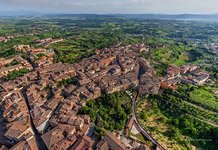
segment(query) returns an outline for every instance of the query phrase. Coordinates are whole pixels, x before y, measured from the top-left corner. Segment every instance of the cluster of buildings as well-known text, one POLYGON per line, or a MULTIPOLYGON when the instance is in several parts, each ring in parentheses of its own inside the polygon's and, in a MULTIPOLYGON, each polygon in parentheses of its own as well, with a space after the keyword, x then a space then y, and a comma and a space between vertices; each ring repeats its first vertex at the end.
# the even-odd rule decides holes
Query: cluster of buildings
POLYGON ((13 71, 18 70, 25 68, 29 70, 30 72, 32 69, 32 65, 26 60, 19 56, 17 56, 12 58, 6 59, 0 59, 0 78, 7 75, 9 73, 13 71), (12 63, 15 62, 17 63, 12 63))
POLYGON ((218 44, 213 43, 208 46, 207 44, 206 46, 207 48, 211 48, 215 54, 218 54, 218 44))
POLYGON ((150 52, 150 46, 149 46, 145 44, 136 44, 132 45, 129 45, 128 48, 130 49, 134 49, 134 51, 139 53, 144 52, 150 52))
POLYGON ((33 34, 29 33, 27 34, 22 34, 10 35, 4 36, 0 36, 0 42, 7 42, 15 38, 26 36, 33 36, 33 34))
POLYGON ((11 35, 0 36, 0 43, 3 42, 7 42, 15 38, 24 37, 28 37, 36 35, 39 35, 40 33, 48 31, 49 29, 41 25, 35 25, 37 26, 28 27, 27 30, 26 34, 21 34, 19 33, 11 35))
POLYGON ((177 88, 176 84, 178 83, 182 83, 196 85, 201 85, 205 83, 209 77, 211 75, 205 71, 201 70, 198 66, 194 65, 188 65, 180 66, 170 65, 167 70, 167 74, 166 77, 161 80, 161 87, 164 89, 171 88, 174 90, 178 89, 177 88))
MULTIPOLYGON (((39 135, 48 149, 71 149, 76 150, 96 148, 100 150, 111 149, 121 150, 128 149, 126 145, 120 141, 117 137, 111 133, 107 133, 101 141, 94 139, 90 136, 93 132, 93 126, 90 121, 90 117, 86 115, 81 115, 78 113, 81 107, 86 105, 87 100, 99 98, 102 93, 112 93, 116 91, 125 90, 132 86, 136 87, 141 86, 141 92, 148 93, 155 93, 159 90, 160 84, 158 78, 153 77, 154 73, 153 69, 145 59, 141 58, 139 52, 145 51, 149 48, 144 45, 135 45, 126 47, 116 46, 100 50, 96 50, 96 54, 88 58, 83 59, 79 62, 74 64, 50 63, 46 65, 42 65, 37 62, 39 64, 29 73, 12 81, 3 82, 0 86, 0 101, 3 112, 3 118, 2 122, 7 122, 6 125, 2 125, 4 129, 3 135, 18 142, 11 149, 26 149, 35 150, 39 144, 36 137, 39 135), (72 84, 57 86, 61 81, 74 78, 76 82, 72 84)), ((16 47, 24 52, 29 52, 30 56, 42 53, 47 55, 48 51, 41 49, 33 49, 26 45, 16 47)))
POLYGON ((6 42, 16 37, 13 36, 11 35, 9 36, 1 36, 0 38, 0 42, 6 42))
POLYGON ((47 38, 43 39, 38 39, 33 42, 37 43, 37 46, 41 45, 45 45, 43 46, 47 47, 51 44, 52 44, 64 41, 64 39, 62 38, 56 39, 50 38, 47 38))
MULTIPOLYGON (((20 142, 19 142, 18 146, 21 146, 21 143, 24 143, 22 144, 22 148, 27 147, 23 145, 27 145, 31 147, 37 147, 34 135, 34 133, 31 127, 30 121, 30 117, 28 107, 22 94, 20 91, 22 87, 11 85, 11 83, 2 83, 1 86, 0 103, 2 111, 3 110, 2 114, 2 118, 0 122, 2 128, 4 132, 5 137, 6 137, 12 141, 18 141, 21 139, 27 139, 20 142)), ((7 148, 3 146, 2 148, 7 150, 7 148)))
POLYGON ((35 48, 31 47, 28 45, 17 45, 19 46, 14 46, 14 47, 17 51, 22 52, 29 55, 29 57, 32 63, 34 63, 35 66, 38 67, 52 64, 54 60, 55 54, 55 52, 53 50, 41 48, 35 48))
POLYGON ((55 52, 53 50, 47 49, 31 49, 31 51, 29 51, 30 57, 31 55, 30 59, 33 63, 34 61, 35 66, 37 66, 38 67, 52 64, 54 60, 55 52))

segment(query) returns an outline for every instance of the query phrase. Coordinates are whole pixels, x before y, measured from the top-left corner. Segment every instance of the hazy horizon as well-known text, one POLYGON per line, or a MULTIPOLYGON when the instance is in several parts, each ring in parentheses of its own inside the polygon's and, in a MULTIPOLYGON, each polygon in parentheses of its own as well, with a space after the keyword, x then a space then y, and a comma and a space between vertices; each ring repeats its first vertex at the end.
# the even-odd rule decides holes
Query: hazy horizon
POLYGON ((38 1, 32 0, 0 0, 0 8, 1 12, 21 11, 30 11, 48 13, 53 13, 86 14, 170 14, 218 14, 217 6, 218 8, 218 0, 210 0, 206 1, 200 0, 124 0, 113 0, 109 1, 105 0, 82 0, 78 1, 72 0, 36 0, 38 1))

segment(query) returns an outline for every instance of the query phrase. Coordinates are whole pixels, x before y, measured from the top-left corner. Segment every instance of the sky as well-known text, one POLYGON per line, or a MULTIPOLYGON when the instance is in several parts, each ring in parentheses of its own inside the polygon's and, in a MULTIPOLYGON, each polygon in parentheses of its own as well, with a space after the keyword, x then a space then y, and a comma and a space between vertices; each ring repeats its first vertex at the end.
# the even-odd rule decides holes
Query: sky
POLYGON ((3 11, 29 10, 38 12, 70 13, 78 14, 79 13, 84 13, 105 14, 143 14, 147 13, 162 14, 182 14, 186 13, 193 14, 209 14, 218 13, 218 0, 0 0, 0 12, 3 11))

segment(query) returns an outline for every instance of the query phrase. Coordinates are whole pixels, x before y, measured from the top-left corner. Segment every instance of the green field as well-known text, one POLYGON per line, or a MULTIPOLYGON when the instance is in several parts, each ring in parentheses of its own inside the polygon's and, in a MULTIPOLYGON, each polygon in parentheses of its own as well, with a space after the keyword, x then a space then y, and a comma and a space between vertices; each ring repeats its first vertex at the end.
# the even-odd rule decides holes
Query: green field
POLYGON ((196 103, 201 105, 212 109, 218 112, 218 99, 214 94, 203 89, 197 89, 193 91, 190 94, 190 100, 195 102, 196 103))

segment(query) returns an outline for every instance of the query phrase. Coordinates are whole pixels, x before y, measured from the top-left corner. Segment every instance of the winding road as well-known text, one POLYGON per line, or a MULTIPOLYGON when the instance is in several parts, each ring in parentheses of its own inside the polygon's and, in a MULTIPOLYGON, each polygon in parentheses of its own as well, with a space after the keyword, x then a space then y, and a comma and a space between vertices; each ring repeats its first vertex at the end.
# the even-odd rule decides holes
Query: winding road
MULTIPOLYGON (((164 150, 166 149, 158 143, 152 136, 140 123, 136 116, 136 103, 139 95, 137 92, 137 94, 134 99, 131 95, 130 98, 132 99, 133 103, 133 108, 132 108, 133 110, 132 115, 137 126, 137 127, 140 131, 140 133, 141 133, 147 138, 155 145, 157 146, 157 149, 164 150)), ((127 94, 129 95, 128 92, 127 94)))

